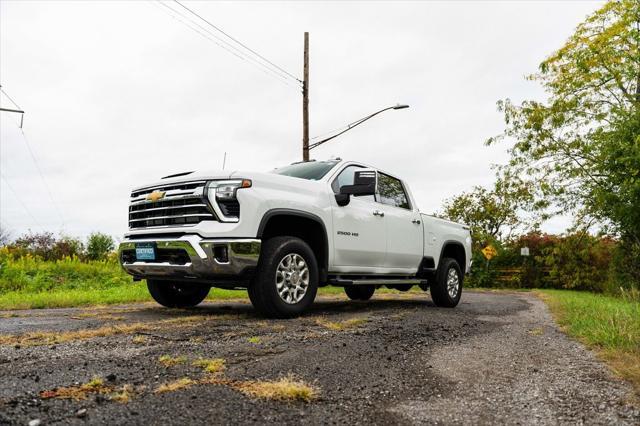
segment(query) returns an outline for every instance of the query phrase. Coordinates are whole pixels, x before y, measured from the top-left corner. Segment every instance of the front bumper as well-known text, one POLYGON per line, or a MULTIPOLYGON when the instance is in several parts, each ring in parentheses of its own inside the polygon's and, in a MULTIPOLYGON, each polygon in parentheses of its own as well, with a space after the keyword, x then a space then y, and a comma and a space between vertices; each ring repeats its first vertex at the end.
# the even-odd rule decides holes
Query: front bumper
POLYGON ((261 241, 257 239, 205 239, 197 235, 187 235, 177 238, 157 238, 126 240, 120 244, 118 252, 120 262, 125 271, 139 279, 147 278, 158 279, 178 279, 211 283, 222 283, 229 282, 239 284, 249 281, 253 275, 259 259, 261 241), (157 259, 153 261, 138 261, 135 256, 135 243, 154 243, 156 247, 157 259))

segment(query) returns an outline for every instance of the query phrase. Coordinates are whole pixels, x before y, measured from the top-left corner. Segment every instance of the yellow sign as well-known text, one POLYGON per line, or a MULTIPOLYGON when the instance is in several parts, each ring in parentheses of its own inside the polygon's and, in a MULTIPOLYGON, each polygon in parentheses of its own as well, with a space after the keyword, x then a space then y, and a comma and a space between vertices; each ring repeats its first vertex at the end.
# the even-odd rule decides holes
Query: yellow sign
POLYGON ((149 201, 155 202, 165 197, 166 192, 162 191, 157 191, 157 190, 147 195, 146 199, 149 201))
POLYGON ((489 245, 487 246, 481 250, 483 254, 487 260, 490 260, 498 254, 496 248, 491 245, 489 245))

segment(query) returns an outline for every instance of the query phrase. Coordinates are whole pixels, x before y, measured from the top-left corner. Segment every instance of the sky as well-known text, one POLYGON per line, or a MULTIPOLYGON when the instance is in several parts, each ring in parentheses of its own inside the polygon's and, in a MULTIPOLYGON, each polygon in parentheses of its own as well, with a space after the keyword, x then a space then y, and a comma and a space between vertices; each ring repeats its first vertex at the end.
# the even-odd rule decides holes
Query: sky
MULTIPOLYGON (((285 81, 251 62, 237 57, 179 21, 179 16, 156 1, 28 1, 0 0, 0 85, 25 112, 22 131, 16 114, 0 112, 0 224, 15 237, 29 231, 47 231, 81 237, 98 230, 120 238, 127 230, 127 209, 130 189, 172 173, 190 170, 220 169, 227 152, 226 170, 266 171, 301 159, 302 97, 292 78, 285 81)), ((493 164, 506 162, 508 142, 486 148, 484 141, 504 130, 503 116, 496 109, 497 100, 545 99, 538 84, 525 79, 547 55, 558 49, 585 17, 603 3, 594 1, 308 2, 212 2, 183 0, 183 4, 286 71, 301 79, 304 31, 310 31, 310 136, 323 134, 392 104, 410 104, 410 109, 388 111, 311 152, 311 158, 324 159, 334 156, 364 162, 405 178, 423 212, 437 212, 445 200, 479 185, 491 185, 494 180, 493 164)), ((542 227, 546 232, 562 232, 569 224, 569 218, 555 218, 542 227)), ((11 100, 1 94, 0 106, 12 108, 11 100)), ((175 2, 165 4, 186 14, 175 2)))

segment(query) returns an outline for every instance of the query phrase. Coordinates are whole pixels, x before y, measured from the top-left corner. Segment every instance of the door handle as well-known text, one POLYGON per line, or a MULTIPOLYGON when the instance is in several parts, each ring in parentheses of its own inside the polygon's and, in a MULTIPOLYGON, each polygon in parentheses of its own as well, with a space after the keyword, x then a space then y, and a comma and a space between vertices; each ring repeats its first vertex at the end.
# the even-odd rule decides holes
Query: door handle
POLYGON ((373 213, 374 216, 377 216, 384 217, 384 212, 378 210, 374 210, 373 213))
POLYGON ((414 219, 413 218, 412 223, 417 224, 419 225, 421 222, 419 219, 414 219))

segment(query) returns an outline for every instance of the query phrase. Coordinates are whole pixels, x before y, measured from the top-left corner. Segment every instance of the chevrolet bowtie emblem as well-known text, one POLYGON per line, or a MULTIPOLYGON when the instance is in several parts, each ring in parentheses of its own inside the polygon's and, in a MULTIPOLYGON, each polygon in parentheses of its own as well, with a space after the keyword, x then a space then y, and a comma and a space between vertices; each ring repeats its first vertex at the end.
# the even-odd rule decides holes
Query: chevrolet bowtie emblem
POLYGON ((157 190, 147 195, 146 200, 150 201, 155 202, 165 197, 166 192, 162 191, 157 191, 157 190))

